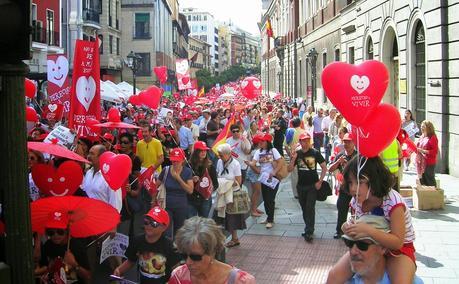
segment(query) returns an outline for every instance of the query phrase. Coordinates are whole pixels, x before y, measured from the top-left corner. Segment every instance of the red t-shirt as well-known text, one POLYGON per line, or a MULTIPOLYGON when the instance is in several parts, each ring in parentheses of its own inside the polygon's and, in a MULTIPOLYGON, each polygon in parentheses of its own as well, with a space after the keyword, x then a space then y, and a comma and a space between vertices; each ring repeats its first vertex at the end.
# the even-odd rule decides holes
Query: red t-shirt
POLYGON ((436 163, 438 151, 438 140, 436 135, 434 135, 430 137, 424 136, 422 136, 418 142, 418 147, 429 151, 429 152, 426 156, 426 165, 435 165, 436 163))

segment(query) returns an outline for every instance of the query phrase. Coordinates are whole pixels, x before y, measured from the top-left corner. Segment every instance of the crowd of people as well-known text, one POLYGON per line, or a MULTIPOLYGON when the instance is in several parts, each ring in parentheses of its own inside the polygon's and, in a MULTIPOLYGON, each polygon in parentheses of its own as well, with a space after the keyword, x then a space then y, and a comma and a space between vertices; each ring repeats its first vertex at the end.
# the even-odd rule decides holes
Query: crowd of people
MULTIPOLYGON (((305 228, 302 235, 307 242, 312 242, 314 235, 316 194, 330 176, 338 197, 337 206, 338 216, 335 238, 343 238, 350 250, 330 272, 328 283, 343 283, 361 272, 356 267, 354 253, 356 249, 363 254, 375 243, 378 248, 376 260, 383 266, 378 273, 398 283, 413 283, 415 270, 414 233, 408 208, 396 190, 398 173, 414 164, 421 185, 435 185, 434 173, 439 144, 431 121, 423 121, 419 129, 411 112, 407 109, 401 128, 416 145, 416 151, 406 157, 402 156, 402 142, 395 140, 396 150, 391 150, 378 157, 362 160, 353 141, 351 126, 336 109, 320 107, 316 110, 302 102, 286 99, 275 100, 263 98, 256 104, 241 106, 232 103, 185 106, 181 108, 172 104, 163 105, 171 110, 163 117, 156 111, 127 104, 117 106, 123 122, 138 126, 139 129, 105 129, 98 137, 77 137, 72 147, 73 151, 91 163, 81 165, 84 175, 82 184, 75 194, 104 201, 114 207, 121 215, 121 223, 110 234, 118 232, 128 235, 130 239, 124 263, 120 258, 110 258, 107 264, 115 276, 121 276, 137 264, 141 283, 255 283, 253 275, 217 260, 222 249, 240 245, 237 231, 246 229, 247 214, 261 219, 267 230, 275 226, 276 196, 280 182, 273 186, 272 179, 282 180, 281 172, 284 167, 290 172, 292 190, 302 209, 305 228), (131 157, 132 169, 124 190, 112 190, 101 174, 100 157, 106 150, 131 157), (248 212, 229 214, 224 210, 232 201, 232 193, 250 188, 251 204, 248 212), (348 221, 349 207, 355 221, 368 214, 382 216, 388 230, 374 229, 348 221), (142 172, 150 167, 154 169, 154 183, 156 188, 165 187, 164 203, 160 203, 158 191, 148 189, 138 179, 142 172), (229 135, 223 143, 218 144, 219 135, 229 123, 229 135), (216 199, 204 195, 196 189, 211 187, 216 199), (392 171, 390 162, 396 154, 396 171, 392 171), (226 244, 222 228, 232 237, 226 244), (263 200, 264 212, 258 208, 263 200), (266 173, 268 182, 260 177, 266 173)), ((59 262, 65 264, 70 278, 88 284, 96 268, 101 245, 98 237, 83 239, 70 238, 64 224, 49 223, 45 237, 35 233, 34 242, 35 274, 44 283, 53 283, 53 268, 59 262)), ((37 164, 49 163, 57 168, 65 159, 51 156, 29 149, 29 171, 37 164)), ((50 130, 62 123, 42 121, 29 132, 29 141, 42 141, 50 130)), ((47 196, 35 185, 30 173, 30 200, 34 201, 47 196)))

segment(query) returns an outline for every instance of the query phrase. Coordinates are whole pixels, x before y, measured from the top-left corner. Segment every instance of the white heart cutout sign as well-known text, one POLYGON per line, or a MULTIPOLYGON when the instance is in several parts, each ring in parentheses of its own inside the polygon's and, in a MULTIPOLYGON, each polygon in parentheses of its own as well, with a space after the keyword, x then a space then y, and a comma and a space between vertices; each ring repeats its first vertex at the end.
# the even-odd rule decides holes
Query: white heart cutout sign
POLYGON ((248 85, 248 81, 244 80, 241 82, 241 88, 243 88, 243 89, 248 85))
POLYGON ((369 87, 370 83, 370 81, 368 77, 367 76, 363 76, 353 75, 351 78, 350 83, 352 87, 357 93, 361 94, 369 87))
POLYGON ((203 177, 199 185, 200 185, 201 188, 207 188, 209 185, 209 179, 207 177, 203 177))
POLYGON ((259 81, 254 81, 252 82, 253 84, 256 89, 259 89, 261 85, 261 82, 259 81))
POLYGON ((47 78, 49 82, 51 82, 60 87, 62 87, 67 77, 69 69, 69 64, 67 58, 63 56, 59 56, 56 60, 56 61, 51 60, 47 60, 47 78))
POLYGON ((84 76, 82 76, 78 78, 76 85, 76 93, 78 101, 82 104, 86 111, 88 111, 92 101, 94 98, 96 90, 96 83, 92 76, 88 77, 88 79, 84 76))
POLYGON ((106 164, 104 164, 102 170, 104 173, 105 174, 107 174, 108 173, 110 169, 110 165, 106 164))
POLYGON ((49 104, 48 107, 49 111, 54 113, 57 109, 58 108, 57 104, 49 104))

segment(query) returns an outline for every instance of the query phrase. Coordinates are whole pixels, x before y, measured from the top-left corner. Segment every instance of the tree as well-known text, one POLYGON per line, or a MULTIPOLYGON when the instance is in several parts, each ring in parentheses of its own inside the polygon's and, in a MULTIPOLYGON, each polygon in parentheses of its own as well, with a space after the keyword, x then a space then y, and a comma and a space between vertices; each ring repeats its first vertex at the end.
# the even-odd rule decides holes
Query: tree
POLYGON ((217 76, 213 76, 209 70, 203 69, 196 72, 196 76, 198 81, 199 86, 203 87, 208 90, 217 84, 217 83, 221 85, 225 84, 232 81, 237 81, 239 78, 247 76, 247 74, 255 75, 256 74, 260 74, 260 66, 253 68, 247 68, 240 65, 232 65, 226 70, 222 72, 217 76))

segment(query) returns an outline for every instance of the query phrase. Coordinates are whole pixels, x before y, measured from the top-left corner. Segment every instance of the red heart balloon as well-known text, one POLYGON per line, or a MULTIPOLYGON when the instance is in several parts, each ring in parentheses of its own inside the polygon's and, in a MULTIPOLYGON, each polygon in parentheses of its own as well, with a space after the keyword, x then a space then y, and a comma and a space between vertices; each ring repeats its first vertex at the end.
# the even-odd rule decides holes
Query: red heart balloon
POLYGON ((25 86, 24 84, 25 91, 25 96, 31 99, 33 99, 35 97, 36 93, 36 86, 32 80, 25 78, 25 86))
POLYGON ((119 110, 115 107, 111 107, 113 108, 110 108, 107 114, 108 121, 111 122, 121 122, 121 116, 119 110))
POLYGON ((384 103, 377 106, 368 116, 365 122, 359 126, 352 125, 353 140, 360 154, 367 157, 374 157, 380 154, 380 152, 390 145, 397 135, 401 126, 401 120, 399 112, 394 106, 384 103))
POLYGON ((32 177, 34 182, 41 192, 47 196, 58 196, 73 195, 82 183, 83 177, 83 172, 81 167, 76 161, 64 161, 57 169, 50 165, 44 164, 36 164, 32 169, 32 177))
POLYGON ((125 182, 131 172, 132 165, 132 161, 128 155, 122 154, 117 155, 112 152, 108 151, 102 154, 99 159, 101 173, 110 188, 114 190, 118 190, 125 182))
POLYGON ((182 76, 182 81, 183 85, 187 85, 189 83, 190 79, 188 76, 184 76, 183 78, 182 76))
POLYGON ((159 105, 162 94, 162 93, 161 89, 156 86, 152 86, 150 87, 139 94, 140 99, 141 103, 153 109, 157 109, 159 105))
POLYGON ((34 108, 30 107, 26 107, 26 111, 25 109, 26 115, 26 121, 32 122, 36 122, 38 121, 38 117, 36 112, 34 108))
POLYGON ((386 67, 382 62, 374 60, 368 60, 359 65, 354 65, 341 62, 333 62, 326 66, 322 73, 322 85, 326 95, 332 103, 351 124, 358 126, 364 123, 367 117, 375 107, 379 105, 383 97, 389 82, 389 75, 386 67))
POLYGON ((254 77, 246 77, 241 83, 241 91, 242 95, 248 99, 254 99, 261 95, 262 91, 262 86, 261 82, 258 78, 254 77))
POLYGON ((167 67, 165 66, 160 66, 158 67, 154 67, 154 71, 157 77, 161 84, 164 84, 167 80, 167 67))
POLYGON ((178 93, 174 93, 173 96, 175 100, 179 100, 180 98, 180 94, 178 93))
POLYGON ((101 134, 100 133, 101 128, 99 126, 95 126, 93 125, 98 124, 101 122, 97 120, 92 118, 87 118, 86 121, 86 126, 93 132, 97 134, 101 134))
POLYGON ((141 103, 139 95, 134 95, 130 96, 128 101, 132 104, 137 106, 141 105, 141 103))

